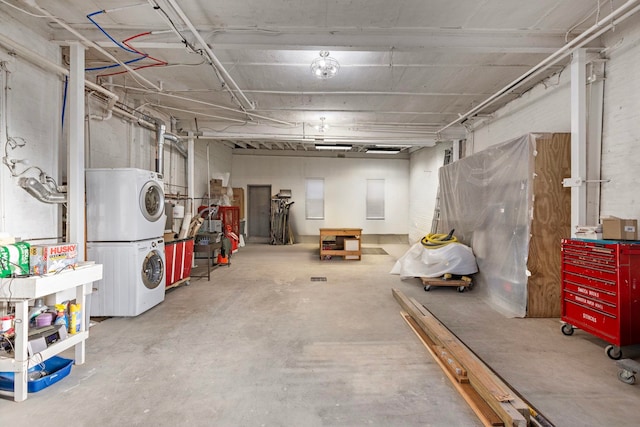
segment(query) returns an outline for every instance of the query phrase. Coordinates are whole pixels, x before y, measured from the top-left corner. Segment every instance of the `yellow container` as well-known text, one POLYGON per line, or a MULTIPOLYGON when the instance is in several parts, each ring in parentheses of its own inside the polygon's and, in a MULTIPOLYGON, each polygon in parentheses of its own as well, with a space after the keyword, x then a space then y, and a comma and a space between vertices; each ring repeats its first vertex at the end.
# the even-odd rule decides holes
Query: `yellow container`
POLYGON ((69 325, 68 332, 71 334, 75 334, 80 331, 81 315, 80 304, 70 304, 69 325))

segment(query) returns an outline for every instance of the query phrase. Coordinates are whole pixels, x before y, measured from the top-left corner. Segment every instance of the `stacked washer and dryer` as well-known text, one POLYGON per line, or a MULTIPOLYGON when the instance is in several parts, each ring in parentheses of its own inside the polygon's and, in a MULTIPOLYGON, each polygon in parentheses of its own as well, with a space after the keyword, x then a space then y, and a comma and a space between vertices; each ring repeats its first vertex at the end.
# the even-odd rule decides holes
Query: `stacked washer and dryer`
POLYGON ((165 295, 165 260, 163 235, 166 219, 164 212, 164 193, 162 176, 155 172, 132 168, 114 168, 110 169, 87 169, 86 177, 87 259, 103 265, 103 279, 94 283, 90 307, 90 316, 136 316, 163 302, 165 295))

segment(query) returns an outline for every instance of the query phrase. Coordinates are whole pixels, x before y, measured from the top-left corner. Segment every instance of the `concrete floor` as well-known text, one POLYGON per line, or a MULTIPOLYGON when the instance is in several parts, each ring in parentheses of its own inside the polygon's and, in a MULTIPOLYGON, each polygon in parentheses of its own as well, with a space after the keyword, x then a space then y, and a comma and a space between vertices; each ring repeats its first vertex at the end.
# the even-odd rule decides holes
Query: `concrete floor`
MULTIPOLYGON (((617 366, 604 354, 605 343, 578 330, 571 338, 561 334, 559 319, 506 319, 479 300, 474 292, 459 293, 449 288, 437 288, 426 294, 417 278, 404 281, 387 273, 408 245, 381 245, 390 255, 364 255, 362 261, 318 260, 316 245, 274 246, 250 243, 233 256, 231 266, 214 269, 211 280, 198 279, 168 292, 164 303, 135 318, 111 318, 91 326, 85 365, 74 366, 69 377, 19 403, 0 398, 0 426, 31 426, 45 422, 77 426, 476 426, 481 424, 398 313, 401 309, 390 293, 394 287, 423 303, 555 426, 640 426, 640 385, 630 386, 617 380, 617 366), (310 281, 315 276, 327 277, 327 282, 310 281)), ((71 350, 62 355, 73 357, 71 350)))

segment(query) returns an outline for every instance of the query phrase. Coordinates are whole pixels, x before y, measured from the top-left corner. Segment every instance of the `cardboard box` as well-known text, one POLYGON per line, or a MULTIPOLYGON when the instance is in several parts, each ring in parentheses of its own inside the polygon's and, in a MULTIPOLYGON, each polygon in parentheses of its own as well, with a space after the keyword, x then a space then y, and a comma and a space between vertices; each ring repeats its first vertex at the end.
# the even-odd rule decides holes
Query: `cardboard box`
POLYGON ((219 197, 223 195, 224 194, 223 189, 222 180, 220 179, 211 179, 210 181, 210 185, 209 189, 211 198, 212 197, 219 197))
POLYGON ((59 272, 66 269, 71 269, 77 267, 77 244, 73 243, 68 244, 46 245, 33 245, 30 249, 30 273, 36 275, 42 275, 59 272))
POLYGON ((603 239, 610 240, 637 240, 638 236, 637 229, 637 220, 633 219, 623 219, 615 217, 611 217, 607 218, 602 218, 603 232, 603 239))
MULTIPOLYGON (((344 239, 344 250, 347 251, 356 251, 360 250, 360 240, 358 239, 344 239)), ((343 257, 345 258, 343 259, 353 259, 357 260, 361 257, 357 255, 347 255, 343 257)))
POLYGON ((231 201, 231 205, 239 207, 239 219, 244 219, 245 217, 244 200, 244 189, 242 188, 234 188, 232 189, 233 193, 233 197, 231 201))

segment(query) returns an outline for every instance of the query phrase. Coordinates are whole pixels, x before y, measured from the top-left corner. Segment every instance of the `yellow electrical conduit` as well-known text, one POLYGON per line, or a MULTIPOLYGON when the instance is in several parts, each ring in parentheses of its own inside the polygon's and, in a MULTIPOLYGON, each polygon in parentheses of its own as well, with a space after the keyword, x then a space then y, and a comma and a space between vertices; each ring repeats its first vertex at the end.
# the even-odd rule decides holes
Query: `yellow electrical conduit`
POLYGON ((424 247, 428 249, 434 249, 439 248, 451 243, 455 243, 459 240, 453 235, 454 229, 448 234, 442 234, 430 233, 425 236, 421 239, 421 242, 424 247))

